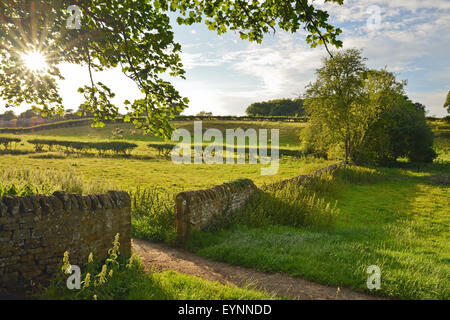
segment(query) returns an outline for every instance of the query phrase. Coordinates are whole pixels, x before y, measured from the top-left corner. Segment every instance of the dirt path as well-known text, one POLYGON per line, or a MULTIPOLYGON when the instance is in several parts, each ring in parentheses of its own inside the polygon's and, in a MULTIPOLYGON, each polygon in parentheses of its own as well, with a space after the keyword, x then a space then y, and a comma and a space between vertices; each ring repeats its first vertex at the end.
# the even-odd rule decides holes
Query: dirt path
POLYGON ((366 294, 356 292, 349 289, 333 287, 315 283, 304 279, 291 277, 281 273, 271 274, 260 272, 246 268, 208 260, 186 251, 178 248, 173 248, 163 244, 156 243, 152 243, 137 239, 132 239, 133 250, 140 256, 145 267, 148 270, 152 268, 157 271, 175 270, 181 273, 192 275, 211 281, 217 281, 224 284, 241 287, 249 285, 249 288, 261 290, 285 297, 307 300, 315 299, 322 300, 346 300, 348 299, 357 300, 380 299, 366 294))

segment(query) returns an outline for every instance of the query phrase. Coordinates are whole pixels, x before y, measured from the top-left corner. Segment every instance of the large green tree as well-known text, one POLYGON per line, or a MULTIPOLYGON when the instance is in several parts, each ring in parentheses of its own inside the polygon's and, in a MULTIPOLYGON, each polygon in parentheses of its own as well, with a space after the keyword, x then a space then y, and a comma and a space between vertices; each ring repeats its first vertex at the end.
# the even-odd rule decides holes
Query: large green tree
POLYGON ((447 112, 450 113, 450 90, 447 95, 446 100, 444 104, 444 108, 447 109, 447 112))
MULTIPOLYGON (((188 25, 202 22, 219 34, 232 30, 238 32, 242 39, 261 42, 265 34, 279 29, 291 32, 304 28, 307 32, 306 41, 313 47, 320 45, 341 47, 343 43, 337 38, 341 31, 328 22, 328 12, 316 8, 308 0, 217 0, 62 0, 6 0, 0 2, 0 97, 12 105, 31 104, 44 115, 63 114, 62 100, 58 90, 57 80, 63 79, 58 66, 64 62, 84 65, 91 83, 77 90, 85 97, 81 107, 94 115, 94 123, 101 124, 103 120, 117 118, 119 109, 110 101, 115 95, 106 85, 95 80, 95 72, 107 69, 118 68, 137 84, 142 93, 142 97, 123 101, 135 119, 135 124, 149 132, 168 136, 172 130, 168 120, 188 106, 188 100, 182 97, 164 75, 183 77, 185 73, 180 58, 181 46, 175 42, 168 13, 173 12, 178 15, 177 23, 188 25), (45 71, 33 72, 27 69, 22 57, 25 52, 39 52, 46 56, 49 67, 45 71), (67 9, 75 4, 80 12, 71 7, 71 13, 67 9), (80 28, 73 29, 68 27, 77 26, 78 19, 80 28), (139 118, 146 113, 145 120, 139 118)), ((344 0, 324 0, 341 5, 344 0)), ((125 120, 130 120, 130 116, 126 116, 125 120)))
POLYGON ((342 145, 346 161, 358 162, 360 156, 361 148, 367 140, 369 130, 388 106, 399 96, 404 94, 403 90, 404 82, 398 82, 393 74, 385 70, 370 70, 366 67, 364 58, 361 51, 356 49, 351 49, 337 53, 334 57, 324 58, 322 67, 316 70, 317 80, 307 86, 304 105, 310 117, 311 127, 317 129, 307 131, 315 135, 322 145, 331 146, 342 145))

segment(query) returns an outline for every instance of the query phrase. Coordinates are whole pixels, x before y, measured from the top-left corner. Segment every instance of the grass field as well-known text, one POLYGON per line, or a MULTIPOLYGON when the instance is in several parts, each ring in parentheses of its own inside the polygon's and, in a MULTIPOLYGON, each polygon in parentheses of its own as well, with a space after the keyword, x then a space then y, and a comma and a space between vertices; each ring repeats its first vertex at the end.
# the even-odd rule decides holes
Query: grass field
MULTIPOLYGON (((269 225, 264 227, 252 228, 242 225, 209 233, 205 232, 196 233, 191 239, 189 248, 198 254, 207 258, 250 267, 269 272, 283 272, 295 276, 300 276, 323 283, 349 287, 367 291, 366 282, 367 278, 366 269, 372 265, 377 265, 381 268, 382 284, 378 293, 389 297, 419 299, 450 299, 450 189, 446 186, 434 186, 429 177, 443 173, 424 170, 378 169, 387 175, 387 180, 374 183, 359 185, 347 183, 339 186, 338 190, 325 196, 332 201, 337 200, 340 213, 335 227, 326 229, 269 225)), ((450 174, 448 166, 445 173, 450 174)))
MULTIPOLYGON (((332 162, 321 159, 282 157, 279 173, 273 176, 260 176, 261 164, 255 165, 188 165, 184 164, 178 165, 167 159, 161 159, 156 151, 147 147, 148 142, 163 142, 159 137, 145 136, 127 124, 107 125, 103 128, 92 128, 88 126, 74 128, 56 129, 45 131, 40 131, 39 135, 27 134, 13 136, 22 139, 23 145, 19 145, 16 150, 31 153, 20 155, 5 154, 1 156, 0 167, 32 168, 70 170, 77 172, 84 180, 95 182, 102 181, 114 188, 129 190, 139 186, 156 186, 160 189, 168 192, 204 188, 242 178, 250 178, 258 185, 277 181, 304 173, 309 173, 332 162), (50 139, 80 141, 104 141, 113 139, 112 133, 117 127, 124 130, 123 138, 119 140, 134 141, 138 146, 131 157, 99 157, 95 155, 67 155, 59 153, 34 153, 32 145, 26 143, 27 140, 38 139, 50 139)), ((297 136, 304 124, 278 123, 271 122, 254 124, 246 122, 242 123, 228 122, 215 124, 211 121, 203 123, 204 128, 215 127, 220 129, 240 127, 244 129, 251 127, 258 128, 280 128, 280 146, 295 149, 299 144, 297 136)), ((178 127, 192 129, 192 124, 178 123, 178 127)))
MULTIPOLYGON (((367 181, 337 181, 334 187, 319 196, 332 204, 337 201, 338 216, 335 225, 324 228, 270 224, 256 227, 241 223, 212 232, 198 232, 190 239, 188 248, 200 255, 212 259, 271 272, 283 272, 295 276, 301 276, 318 282, 349 287, 366 292, 366 267, 378 264, 382 273, 381 289, 376 293, 390 297, 428 299, 450 299, 450 210, 448 182, 439 185, 435 182, 447 181, 450 174, 450 131, 447 123, 432 123, 436 135, 435 146, 439 156, 434 165, 421 165, 405 164, 397 168, 381 168, 367 169, 384 178, 367 181)), ((260 185, 308 173, 337 161, 306 157, 282 156, 278 174, 271 176, 260 176, 261 165, 176 165, 147 147, 148 142, 162 143, 162 139, 143 135, 129 125, 121 124, 96 128, 84 127, 41 131, 37 134, 14 135, 24 141, 34 139, 49 139, 83 141, 107 141, 114 140, 135 142, 138 146, 130 157, 110 156, 99 157, 95 154, 66 154, 59 152, 35 153, 31 144, 25 143, 17 146, 14 154, 0 154, 0 171, 33 169, 69 172, 71 181, 74 175, 85 183, 84 190, 123 189, 136 193, 137 187, 149 190, 166 200, 162 207, 150 207, 143 203, 133 218, 134 236, 160 241, 167 241, 166 231, 174 232, 172 195, 178 191, 204 188, 242 178, 248 178, 260 185), (119 138, 113 134, 117 128, 123 130, 119 138)), ((167 287, 167 297, 184 298, 264 297, 256 293, 236 293, 225 288, 203 284, 175 274, 153 275, 167 287), (181 287, 187 290, 176 291, 181 287)), ((251 128, 280 129, 280 147, 297 151, 300 145, 298 135, 304 124, 298 123, 204 121, 203 128, 251 128)), ((178 126, 192 130, 192 123, 182 122, 178 126)), ((148 298, 143 292, 135 294, 148 298)))

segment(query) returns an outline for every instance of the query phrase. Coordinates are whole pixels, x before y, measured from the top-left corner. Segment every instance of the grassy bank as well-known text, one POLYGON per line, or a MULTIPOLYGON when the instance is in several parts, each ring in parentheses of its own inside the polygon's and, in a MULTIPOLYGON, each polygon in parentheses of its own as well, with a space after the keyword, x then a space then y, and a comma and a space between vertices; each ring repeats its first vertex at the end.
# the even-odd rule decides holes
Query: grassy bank
MULTIPOLYGON (((282 272, 328 284, 351 287, 366 292, 367 266, 379 265, 382 275, 381 289, 376 293, 390 297, 429 299, 450 299, 450 261, 449 206, 450 193, 448 183, 450 173, 448 127, 436 121, 434 130, 436 134, 435 147, 440 157, 431 165, 400 163, 398 168, 360 168, 352 172, 341 172, 303 188, 292 185, 287 188, 270 190, 256 198, 239 215, 240 219, 218 223, 212 230, 195 233, 190 240, 188 248, 203 257, 271 272, 282 272)), ((180 191, 201 189, 243 178, 249 178, 259 186, 272 183, 299 175, 310 173, 337 161, 305 157, 281 157, 279 172, 273 176, 260 176, 261 165, 177 165, 148 147, 148 143, 164 143, 158 138, 144 135, 130 126, 124 124, 119 126, 111 125, 96 129, 85 126, 74 129, 62 128, 15 136, 25 141, 33 139, 50 139, 86 142, 107 141, 130 141, 138 145, 131 156, 124 156, 51 152, 35 153, 33 145, 23 142, 14 147, 15 153, 0 153, 0 193, 22 195, 37 193, 50 194, 57 190, 81 193, 95 193, 115 189, 130 191, 132 198, 132 218, 133 236, 154 241, 174 242, 175 234, 173 208, 173 195, 180 191)), ((126 293, 114 293, 113 297, 152 299, 251 297, 253 293, 243 293, 175 273, 154 273, 146 276, 137 264, 135 269, 126 271, 118 280, 117 288, 126 288, 126 293), (133 283, 131 290, 126 283, 133 283)), ((216 127, 223 131, 228 128, 280 128, 281 147, 298 151, 300 145, 297 134, 305 124, 279 123, 205 122, 203 128, 216 127)), ((180 126, 192 130, 192 123, 182 122, 180 126)), ((116 286, 107 290, 115 292, 116 286)), ((61 297, 72 298, 62 293, 61 297)))
POLYGON ((213 232, 198 232, 190 239, 189 248, 203 257, 271 272, 282 272, 295 276, 299 276, 322 283, 349 287, 366 292, 367 268, 371 265, 378 265, 381 270, 382 281, 381 288, 377 293, 385 296, 416 299, 450 299, 450 232, 448 227, 450 223, 450 189, 446 186, 433 184, 433 176, 450 174, 448 165, 437 171, 430 166, 428 170, 394 169, 377 169, 376 174, 385 177, 371 181, 336 182, 338 187, 327 190, 324 194, 329 201, 337 201, 339 214, 334 228, 293 227, 270 224, 259 227, 254 227, 243 224, 213 232))
POLYGON ((81 284, 79 289, 67 287, 66 281, 70 273, 64 273, 70 266, 70 258, 67 252, 62 259, 61 271, 51 281, 50 285, 37 291, 34 295, 39 299, 62 300, 195 300, 233 300, 240 299, 251 300, 274 299, 273 295, 244 288, 239 288, 201 279, 193 276, 184 275, 173 271, 159 273, 151 271, 147 273, 138 257, 133 255, 130 259, 125 259, 118 256, 120 246, 117 235, 110 252, 108 258, 101 262, 96 262, 94 257, 91 253, 85 265, 81 267, 81 284))

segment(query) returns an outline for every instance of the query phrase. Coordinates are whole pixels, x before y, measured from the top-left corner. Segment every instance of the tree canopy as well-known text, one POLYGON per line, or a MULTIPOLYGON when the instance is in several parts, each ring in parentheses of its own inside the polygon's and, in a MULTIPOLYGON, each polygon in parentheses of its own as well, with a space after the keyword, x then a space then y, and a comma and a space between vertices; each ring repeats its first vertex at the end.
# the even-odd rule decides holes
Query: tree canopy
POLYGON ((11 110, 9 110, 2 114, 0 114, 0 120, 9 121, 16 119, 17 119, 17 115, 11 110))
POLYGON ((40 117, 40 114, 34 110, 32 109, 28 109, 20 114, 19 117, 21 119, 30 119, 40 117))
POLYGON ((444 108, 447 109, 447 112, 450 113, 450 90, 447 95, 446 100, 444 104, 444 108))
POLYGON ((306 113, 303 107, 303 100, 299 99, 277 99, 263 102, 259 102, 251 104, 246 110, 247 115, 252 116, 302 116, 306 113))
POLYGON ((213 116, 213 113, 211 112, 205 111, 201 111, 196 115, 199 116, 213 116))
POLYGON ((325 148, 331 145, 343 147, 346 161, 352 160, 358 162, 362 146, 366 143, 370 129, 379 119, 382 113, 395 101, 399 98, 403 98, 405 82, 397 81, 394 75, 386 70, 371 70, 366 67, 364 58, 361 51, 356 49, 350 49, 337 53, 333 58, 324 58, 322 67, 316 70, 317 78, 315 82, 308 85, 305 97, 305 107, 310 117, 311 126, 314 130, 310 131, 315 138, 311 137, 311 141, 317 141, 325 148))
POLYGON ((365 143, 362 147, 362 157, 367 162, 373 162, 377 164, 389 164, 395 162, 398 158, 403 157, 407 158, 414 162, 432 162, 437 153, 433 150, 433 134, 426 121, 425 112, 417 108, 417 104, 404 97, 400 97, 390 104, 370 129, 365 143))
MULTIPOLYGON (((138 85, 143 97, 123 101, 134 119, 135 125, 151 133, 169 136, 172 129, 168 121, 188 106, 188 100, 180 95, 171 83, 164 79, 166 75, 183 78, 185 73, 180 57, 181 45, 175 42, 168 13, 173 12, 178 14, 177 23, 187 25, 203 22, 212 30, 220 34, 231 30, 239 33, 242 39, 261 42, 265 34, 279 29, 291 32, 304 28, 307 32, 306 41, 313 47, 320 45, 342 47, 342 42, 337 38, 342 31, 328 22, 328 12, 316 8, 306 0, 265 0, 223 0, 219 1, 199 0, 9 0, 0 2, 0 97, 10 105, 18 106, 24 103, 31 105, 44 116, 64 113, 62 99, 59 93, 57 81, 63 79, 59 67, 61 63, 72 63, 85 66, 91 83, 78 89, 84 98, 81 108, 94 114, 94 124, 101 125, 103 120, 112 119, 118 117, 118 107, 111 102, 114 92, 104 84, 95 80, 95 72, 113 68, 118 68, 138 85), (48 66, 44 71, 29 70, 23 60, 23 54, 28 52, 44 54, 48 66), (68 21, 79 22, 79 28, 68 28, 68 21), (145 114, 144 121, 139 117, 145 114)), ((344 0, 324 0, 341 5, 344 0)), ((124 120, 130 121, 131 117, 127 115, 124 120)))

